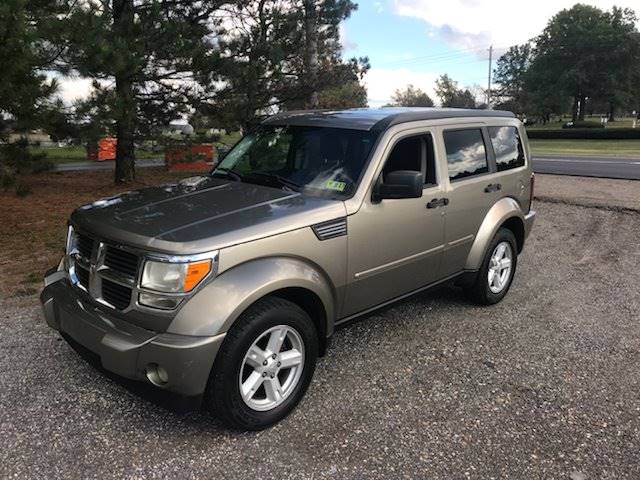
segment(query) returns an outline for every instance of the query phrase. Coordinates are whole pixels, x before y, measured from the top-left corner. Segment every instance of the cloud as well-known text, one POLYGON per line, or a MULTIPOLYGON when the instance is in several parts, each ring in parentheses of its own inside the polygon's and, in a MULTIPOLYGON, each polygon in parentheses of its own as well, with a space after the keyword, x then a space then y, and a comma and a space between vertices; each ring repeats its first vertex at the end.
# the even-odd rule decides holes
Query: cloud
MULTIPOLYGON (((445 5, 435 0, 394 0, 394 12, 399 15, 421 19, 428 25, 427 34, 440 38, 451 45, 460 48, 483 48, 491 44, 499 48, 504 48, 525 42, 540 33, 552 16, 560 10, 574 5, 577 0, 539 0, 535 2, 515 2, 511 0, 448 0, 445 5)), ((640 14, 640 0, 586 0, 582 2, 607 10, 614 6, 633 8, 640 14)))
POLYGON ((351 41, 348 37, 346 27, 343 21, 339 26, 339 36, 343 51, 347 52, 351 50, 356 50, 358 47, 357 43, 351 41))
POLYGON ((371 68, 365 77, 364 82, 367 88, 369 104, 372 107, 379 107, 389 103, 393 94, 396 89, 404 89, 408 84, 412 84, 416 87, 426 92, 435 102, 435 95, 433 89, 436 79, 440 75, 430 72, 420 72, 412 71, 406 68, 391 69, 377 68, 371 68))

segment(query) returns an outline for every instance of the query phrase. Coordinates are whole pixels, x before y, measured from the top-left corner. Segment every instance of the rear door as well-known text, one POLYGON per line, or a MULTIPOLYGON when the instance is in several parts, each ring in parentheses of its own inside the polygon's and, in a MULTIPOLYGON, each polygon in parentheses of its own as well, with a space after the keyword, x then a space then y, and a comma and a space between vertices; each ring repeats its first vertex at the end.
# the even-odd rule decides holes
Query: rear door
POLYGON ((501 185, 500 197, 508 196, 517 200, 524 211, 527 209, 529 200, 530 174, 528 169, 523 141, 518 127, 511 125, 491 126, 487 130, 494 153, 496 170, 496 182, 501 185))
POLYGON ((492 153, 486 128, 482 125, 460 128, 445 128, 442 132, 442 147, 445 154, 449 187, 447 195, 449 202, 446 211, 445 240, 446 244, 441 271, 443 278, 463 270, 475 236, 488 211, 499 197, 501 188, 495 177, 492 153))

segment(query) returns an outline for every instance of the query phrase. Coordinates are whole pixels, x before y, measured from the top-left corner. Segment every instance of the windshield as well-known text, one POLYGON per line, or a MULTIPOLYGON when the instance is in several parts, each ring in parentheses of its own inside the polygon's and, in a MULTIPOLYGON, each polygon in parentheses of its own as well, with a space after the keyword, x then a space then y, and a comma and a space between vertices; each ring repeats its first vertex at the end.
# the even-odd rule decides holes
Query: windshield
POLYGON ((286 126, 262 126, 246 136, 230 151, 213 172, 214 176, 225 176, 243 182, 260 184, 299 191, 312 195, 345 198, 353 195, 377 135, 372 132, 337 128, 286 126))

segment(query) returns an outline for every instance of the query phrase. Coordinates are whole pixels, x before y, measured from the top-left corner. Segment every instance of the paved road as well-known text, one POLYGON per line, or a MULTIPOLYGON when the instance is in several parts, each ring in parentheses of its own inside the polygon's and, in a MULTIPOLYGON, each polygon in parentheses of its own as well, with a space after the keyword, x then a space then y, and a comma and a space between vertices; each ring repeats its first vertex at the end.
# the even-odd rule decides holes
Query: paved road
POLYGON ((27 306, 0 306, 0 478, 193 479, 330 480, 427 479, 640 479, 640 289, 639 249, 640 215, 558 204, 536 202, 539 218, 519 263, 516 281, 504 301, 492 307, 477 307, 466 301, 459 289, 447 288, 418 296, 337 331, 326 357, 320 360, 308 394, 299 407, 279 425, 260 433, 240 433, 224 429, 213 417, 202 413, 177 414, 160 406, 92 368, 44 324, 35 301, 27 306))
MULTIPOLYGON (((606 157, 584 156, 548 156, 536 155, 533 160, 534 172, 539 173, 583 176, 607 178, 640 179, 640 153, 637 157, 606 157)), ((115 163, 111 161, 101 162, 83 161, 57 164, 53 170, 58 171, 110 170, 114 168, 115 163)), ((164 165, 164 161, 161 157, 152 159, 143 159, 136 162, 136 167, 159 167, 164 165)))
POLYGON ((536 155, 533 159, 533 168, 536 173, 568 175, 624 179, 640 179, 640 154, 636 157, 576 156, 558 156, 536 155))
MULTIPOLYGON (((81 161, 77 162, 59 163, 54 166, 54 171, 64 172, 67 171, 84 171, 107 170, 113 170, 115 167, 115 161, 104 161, 100 162, 92 161, 81 161)), ((164 158, 141 159, 136 161, 136 167, 160 167, 165 165, 164 158)))

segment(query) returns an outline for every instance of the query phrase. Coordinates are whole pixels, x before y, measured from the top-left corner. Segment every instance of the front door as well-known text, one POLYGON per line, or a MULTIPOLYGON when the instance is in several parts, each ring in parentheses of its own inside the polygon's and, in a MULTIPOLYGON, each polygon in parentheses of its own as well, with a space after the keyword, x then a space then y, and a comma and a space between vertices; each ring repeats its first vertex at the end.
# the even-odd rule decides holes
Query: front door
POLYGON ((421 134, 402 137, 396 141, 384 164, 381 175, 398 170, 422 171, 424 180, 423 198, 399 199, 387 199, 377 202, 373 201, 369 195, 358 212, 348 217, 348 271, 349 279, 343 311, 341 317, 347 317, 432 283, 439 278, 439 270, 444 248, 444 192, 438 179, 432 135, 426 132, 421 134))

